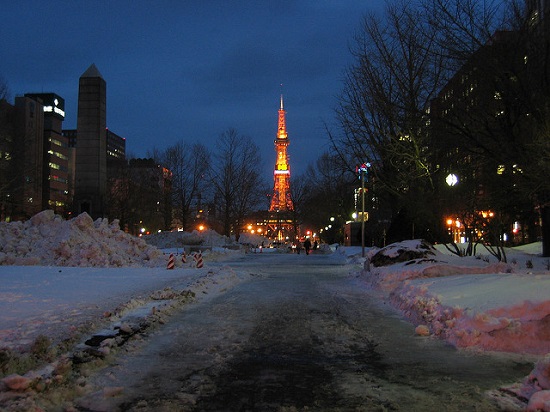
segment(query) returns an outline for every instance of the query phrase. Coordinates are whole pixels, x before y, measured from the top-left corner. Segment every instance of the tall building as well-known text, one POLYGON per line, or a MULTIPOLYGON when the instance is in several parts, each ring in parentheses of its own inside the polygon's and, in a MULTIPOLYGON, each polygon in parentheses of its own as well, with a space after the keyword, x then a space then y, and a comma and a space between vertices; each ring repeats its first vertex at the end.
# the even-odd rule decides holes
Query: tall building
POLYGON ((10 186, 14 174, 12 157, 13 159, 14 125, 12 120, 14 107, 4 99, 0 99, 0 221, 11 220, 12 198, 11 188, 10 186))
POLYGON ((126 144, 126 139, 122 137, 107 129, 106 132, 106 139, 107 161, 108 164, 110 161, 125 160, 126 158, 125 154, 126 144))
POLYGON ((274 171, 274 187, 269 209, 269 216, 267 220, 267 234, 268 236, 281 242, 293 241, 297 234, 297 228, 293 213, 294 209, 290 188, 290 179, 291 175, 290 170, 289 157, 287 151, 289 143, 288 135, 286 129, 286 123, 283 97, 281 94, 280 103, 280 107, 278 113, 278 127, 275 142, 276 159, 274 171))
POLYGON ((550 12, 550 3, 546 0, 526 0, 527 10, 529 21, 532 26, 541 25, 547 26, 548 24, 546 21, 550 12))
POLYGON ((76 214, 87 212, 93 219, 106 216, 107 173, 106 112, 106 83, 96 66, 92 64, 82 75, 79 80, 78 110, 77 119, 77 144, 75 164, 75 190, 73 207, 76 214))
POLYGON ((65 116, 65 103, 64 99, 53 93, 32 93, 24 96, 43 104, 44 120, 42 143, 42 161, 36 166, 42 168, 42 199, 41 210, 50 209, 60 215, 65 215, 68 210, 70 198, 69 171, 69 151, 68 138, 62 134, 62 126, 65 116))
POLYGON ((15 136, 13 148, 13 167, 15 174, 11 185, 12 191, 11 195, 13 208, 10 214, 16 220, 28 218, 42 210, 43 160, 44 147, 43 143, 44 129, 44 107, 42 102, 27 96, 17 96, 15 100, 15 107, 14 111, 15 119, 15 136))
POLYGON ((64 119, 64 99, 53 93, 30 93, 16 97, 14 106, 3 100, 0 106, 1 127, 0 134, 0 192, 1 196, 0 209, 1 220, 19 220, 26 219, 43 210, 50 209, 61 215, 66 215, 69 198, 68 164, 69 160, 67 139, 62 135, 62 123, 64 119))
MULTIPOLYGON (((126 157, 125 153, 126 145, 126 139, 107 129, 106 132, 106 148, 107 152, 106 154, 107 174, 115 173, 120 166, 120 164, 126 164, 126 157)), ((78 131, 75 129, 64 129, 62 132, 64 137, 67 139, 68 145, 71 149, 76 149, 78 145, 78 131)))

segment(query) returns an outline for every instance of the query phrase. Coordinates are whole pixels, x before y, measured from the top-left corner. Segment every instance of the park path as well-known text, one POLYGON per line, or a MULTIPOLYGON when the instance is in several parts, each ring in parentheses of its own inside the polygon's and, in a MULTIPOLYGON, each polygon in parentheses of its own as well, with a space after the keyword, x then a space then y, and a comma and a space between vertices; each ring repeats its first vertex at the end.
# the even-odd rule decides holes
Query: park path
POLYGON ((470 354, 458 351, 441 341, 415 336, 413 327, 385 302, 380 293, 366 290, 357 274, 349 273, 350 266, 342 265, 325 255, 257 254, 243 257, 229 264, 233 269, 253 273, 251 281, 242 283, 224 293, 191 305, 172 317, 169 322, 125 354, 120 354, 112 365, 103 369, 90 379, 96 386, 122 388, 108 402, 107 409, 130 411, 288 411, 292 410, 427 411, 498 411, 484 396, 484 391, 524 377, 533 366, 502 357, 470 354))

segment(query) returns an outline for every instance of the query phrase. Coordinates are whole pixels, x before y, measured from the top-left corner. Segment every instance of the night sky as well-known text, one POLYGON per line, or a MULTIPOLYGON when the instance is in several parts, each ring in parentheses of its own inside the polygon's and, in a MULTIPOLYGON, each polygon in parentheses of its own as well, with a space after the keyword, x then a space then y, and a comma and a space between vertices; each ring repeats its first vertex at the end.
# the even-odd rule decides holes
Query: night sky
POLYGON ((64 129, 76 128, 78 79, 93 62, 107 83, 107 124, 110 130, 125 138, 127 155, 141 157, 154 148, 163 149, 181 140, 191 143, 200 142, 213 150, 221 133, 231 128, 254 139, 260 148, 267 181, 270 180, 275 161, 274 145, 281 88, 284 95, 291 167, 294 174, 301 173, 329 147, 324 123, 333 127, 336 98, 342 89, 343 71, 354 61, 349 50, 364 15, 370 12, 381 12, 384 0, 321 0, 233 1, 229 0, 135 1, 4 1, 1 7, 0 42, 0 75, 8 84, 12 104, 14 96, 37 92, 52 92, 64 97, 66 114, 64 129))

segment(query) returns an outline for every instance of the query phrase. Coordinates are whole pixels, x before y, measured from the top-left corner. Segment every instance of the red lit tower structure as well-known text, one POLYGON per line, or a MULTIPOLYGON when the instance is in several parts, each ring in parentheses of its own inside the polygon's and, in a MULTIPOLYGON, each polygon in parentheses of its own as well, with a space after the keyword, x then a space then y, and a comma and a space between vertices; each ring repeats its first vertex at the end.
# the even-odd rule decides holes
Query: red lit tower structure
POLYGON ((274 185, 273 194, 269 211, 293 211, 293 205, 290 190, 290 167, 288 159, 287 149, 289 142, 286 130, 286 124, 284 107, 283 102, 283 97, 281 94, 278 122, 278 127, 277 136, 274 142, 276 154, 277 154, 274 172, 274 185))
POLYGON ((290 168, 287 150, 289 144, 288 135, 286 129, 285 111, 284 108, 283 97, 281 94, 280 103, 280 108, 278 112, 278 127, 276 139, 274 140, 276 155, 276 161, 274 171, 274 187, 269 210, 270 214, 269 223, 269 228, 271 236, 281 240, 289 240, 289 235, 294 229, 292 214, 294 209, 290 189, 290 168))

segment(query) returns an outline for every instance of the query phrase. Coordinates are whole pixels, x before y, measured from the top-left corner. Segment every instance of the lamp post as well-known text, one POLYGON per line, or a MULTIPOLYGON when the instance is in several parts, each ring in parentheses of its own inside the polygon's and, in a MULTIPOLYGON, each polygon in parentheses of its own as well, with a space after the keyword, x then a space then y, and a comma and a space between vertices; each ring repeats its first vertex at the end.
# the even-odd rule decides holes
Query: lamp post
POLYGON ((362 210, 361 221, 361 239, 362 257, 365 257, 365 182, 368 181, 368 168, 372 165, 368 162, 356 167, 356 173, 358 173, 358 176, 361 181, 362 210))
MULTIPOLYGON (((453 187, 459 183, 459 179, 457 175, 453 173, 449 173, 445 179, 446 184, 451 188, 451 192, 450 196, 451 206, 450 210, 453 210, 455 207, 453 203, 454 199, 454 191, 453 187)), ((460 224, 457 217, 456 222, 457 226, 455 226, 454 218, 452 219, 447 219, 447 224, 450 236, 453 242, 455 242, 455 232, 460 224)))

